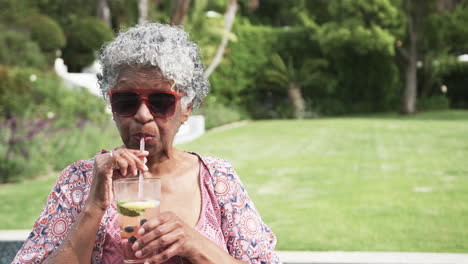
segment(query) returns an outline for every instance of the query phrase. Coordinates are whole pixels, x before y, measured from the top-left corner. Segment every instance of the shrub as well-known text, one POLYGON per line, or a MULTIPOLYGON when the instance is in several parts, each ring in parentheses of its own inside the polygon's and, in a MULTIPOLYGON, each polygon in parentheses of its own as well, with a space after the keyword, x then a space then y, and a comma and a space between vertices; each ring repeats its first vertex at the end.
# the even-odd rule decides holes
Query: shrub
POLYGON ((83 88, 71 89, 64 87, 60 79, 52 73, 39 71, 34 69, 0 67, 0 182, 18 181, 39 175, 50 170, 60 170, 73 160, 91 157, 99 149, 118 145, 120 140, 115 129, 108 130, 110 119, 110 114, 106 113, 104 100, 92 94, 83 88))
POLYGON ((273 45, 276 35, 271 27, 235 26, 234 30, 239 41, 229 43, 225 57, 220 65, 212 75, 210 79, 212 84, 212 92, 216 97, 232 104, 241 105, 246 105, 244 94, 250 88, 255 87, 255 82, 257 78, 261 73, 260 71, 269 60, 269 56, 274 52, 273 45))
POLYGON ((25 0, 0 0, 0 23, 12 24, 16 23, 24 18, 36 13, 38 11, 35 7, 35 1, 25 0))
MULTIPOLYGON (((19 180, 23 177, 26 170, 31 167, 30 160, 31 160, 30 149, 34 143, 34 139, 46 126, 50 120, 40 120, 28 117, 18 118, 18 116, 14 116, 7 119, 0 118, 0 127, 1 125, 0 141, 1 145, 0 150, 0 183, 14 182, 19 180)), ((35 168, 40 172, 48 166, 43 164, 42 168, 35 168)))
POLYGON ((231 105, 236 105, 246 110, 255 118, 271 118, 275 116, 288 116, 288 113, 278 113, 277 111, 288 111, 288 107, 280 106, 276 107, 276 104, 287 95, 286 91, 273 86, 264 77, 263 70, 269 66, 272 54, 277 53, 286 57, 290 57, 299 64, 303 62, 306 52, 309 52, 314 48, 309 44, 309 51, 304 51, 306 35, 303 28, 275 28, 264 26, 254 26, 247 23, 242 23, 234 25, 234 32, 239 40, 236 42, 230 42, 223 60, 221 64, 211 76, 212 93, 224 103, 231 105), (265 100, 265 94, 270 94, 273 99, 274 106, 269 105, 270 102, 265 100))
POLYGON ((445 64, 446 68, 442 75, 442 83, 447 86, 447 96, 450 101, 450 106, 454 108, 468 108, 468 90, 467 86, 468 80, 468 63, 464 62, 452 61, 445 64))
MULTIPOLYGON (((27 0, 25 1, 33 2, 37 10, 42 14, 46 14, 51 17, 61 25, 65 30, 65 25, 68 25, 75 20, 90 16, 96 15, 96 0, 37 0, 33 1, 27 0)), ((22 1, 26 0, 19 0, 22 1)))
POLYGON ((247 115, 240 110, 239 107, 233 106, 229 107, 224 104, 219 102, 216 97, 211 95, 207 99, 205 103, 197 112, 197 114, 202 114, 205 118, 205 128, 208 129, 212 128, 226 124, 246 119, 247 115))
POLYGON ((97 97, 84 88, 76 88, 70 89, 63 86, 62 82, 55 74, 41 72, 33 69, 0 67, 0 112, 4 117, 9 118, 16 115, 22 117, 32 113, 38 118, 44 118, 51 113, 58 118, 57 122, 66 124, 69 120, 74 120, 78 118, 94 121, 102 121, 108 119, 108 115, 105 111, 105 103, 101 98, 97 97))
POLYGON ((18 181, 21 177, 21 173, 22 171, 21 167, 22 163, 19 160, 8 157, 1 156, 0 159, 0 183, 5 183, 14 182, 18 181))
POLYGON ((103 122, 87 122, 81 119, 69 120, 67 128, 59 126, 56 119, 41 119, 28 115, 20 118, 16 116, 9 119, 3 119, 0 117, 0 146, 0 183, 12 182, 16 182, 46 174, 51 171, 59 171, 71 163, 77 160, 90 158, 101 149, 110 149, 121 144, 117 129, 110 125, 110 119, 103 122))
POLYGON ((83 68, 91 64, 95 58, 95 54, 105 42, 110 41, 113 37, 113 33, 111 29, 101 21, 95 18, 90 17, 84 18, 78 20, 74 23, 66 30, 67 44, 63 52, 63 58, 68 67, 69 71, 79 72, 83 68))
POLYGON ((449 100, 446 96, 442 95, 437 95, 435 96, 427 97, 418 99, 417 104, 417 109, 420 111, 443 110, 445 110, 449 109, 450 104, 449 100))
POLYGON ((64 47, 66 42, 65 35, 61 27, 56 21, 49 17, 45 15, 41 15, 37 14, 26 19, 25 24, 28 28, 30 32, 32 39, 38 43, 41 49, 45 52, 54 52, 64 47))
POLYGON ((32 102, 33 98, 31 96, 31 84, 29 80, 29 76, 26 74, 21 74, 16 75, 12 73, 10 69, 5 67, 0 67, 0 111, 2 115, 8 118, 12 117, 15 113, 24 114, 24 108, 29 107, 27 102, 32 102))
POLYGON ((331 116, 342 115, 347 113, 346 107, 345 106, 340 100, 333 98, 321 98, 314 101, 315 102, 314 107, 317 112, 323 115, 331 116))
POLYGON ((291 58, 297 72, 309 71, 311 75, 316 74, 312 82, 302 84, 302 93, 305 100, 315 102, 309 110, 312 117, 317 114, 330 114, 361 113, 379 111, 386 111, 397 108, 399 99, 398 89, 400 82, 397 68, 394 62, 394 58, 386 49, 372 48, 363 53, 358 49, 345 44, 336 47, 332 46, 326 48, 326 54, 323 45, 317 38, 318 34, 313 28, 293 27, 274 28, 263 26, 254 26, 247 23, 238 23, 234 28, 238 41, 229 43, 224 59, 220 66, 211 77, 213 92, 218 98, 225 98, 225 103, 233 103, 247 109, 254 118, 289 118, 291 109, 283 99, 288 96, 285 89, 271 84, 264 73, 266 69, 271 68, 271 55, 277 53, 284 58, 291 58), (320 67, 308 67, 307 60, 327 62, 320 67))
POLYGON ((44 56, 41 52, 39 47, 37 43, 31 40, 28 35, 22 32, 18 31, 8 30, 2 25, 0 25, 0 31, 2 32, 0 35, 0 64, 12 66, 28 67, 37 68, 44 68, 46 65, 46 60, 44 56))

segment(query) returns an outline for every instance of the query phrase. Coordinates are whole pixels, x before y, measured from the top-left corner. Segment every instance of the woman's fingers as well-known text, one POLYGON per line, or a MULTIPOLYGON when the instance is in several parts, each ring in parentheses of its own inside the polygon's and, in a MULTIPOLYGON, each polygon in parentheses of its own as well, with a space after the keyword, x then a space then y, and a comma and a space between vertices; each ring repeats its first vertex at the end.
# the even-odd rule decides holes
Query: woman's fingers
POLYGON ((132 245, 132 249, 135 250, 141 249, 146 244, 152 240, 163 234, 165 230, 168 230, 169 224, 173 225, 174 221, 171 221, 172 213, 164 212, 158 217, 153 219, 143 224, 138 231, 138 234, 143 236, 132 245))
POLYGON ((166 261, 175 256, 176 256, 181 247, 181 243, 177 241, 165 249, 160 252, 161 253, 156 254, 152 257, 149 260, 150 263, 160 263, 164 261, 166 261))
POLYGON ((167 222, 158 226, 152 230, 148 232, 134 243, 131 248, 137 252, 140 251, 142 252, 138 255, 145 256, 152 252, 156 249, 172 244, 175 240, 175 238, 173 239, 174 234, 178 234, 177 229, 181 226, 175 222, 167 222))
POLYGON ((115 160, 117 166, 119 167, 119 171, 121 175, 125 177, 126 175, 127 177, 127 168, 128 164, 126 160, 122 158, 119 158, 115 160))
POLYGON ((145 150, 144 151, 136 150, 131 150, 134 152, 131 152, 139 157, 144 157, 148 156, 149 152, 145 150))
POLYGON ((137 175, 136 174, 137 169, 144 171, 148 170, 144 163, 144 159, 150 154, 146 151, 132 150, 124 148, 119 148, 110 152, 96 155, 94 162, 93 175, 94 173, 93 182, 90 191, 90 195, 88 200, 90 204, 98 205, 100 208, 104 209, 108 207, 113 198, 112 189, 112 181, 119 178, 137 175))
POLYGON ((127 154, 132 157, 135 164, 136 168, 142 171, 147 171, 148 169, 145 163, 146 163, 146 157, 147 157, 149 153, 146 151, 141 152, 141 151, 136 152, 138 153, 130 152, 127 154))
POLYGON ((142 160, 148 155, 148 151, 144 151, 125 149, 121 149, 117 149, 113 154, 114 164, 118 166, 120 174, 125 177, 136 176, 138 169, 145 171, 149 170, 142 160))
POLYGON ((196 237, 197 232, 187 225, 176 215, 172 212, 164 212, 157 218, 146 222, 138 232, 142 237, 133 244, 132 248, 135 252, 135 256, 139 258, 151 258, 152 261, 163 261, 177 255, 182 257, 190 254, 193 249, 193 245, 199 240, 196 237))
POLYGON ((176 215, 172 212, 163 212, 157 217, 150 221, 148 221, 142 225, 139 231, 140 234, 142 235, 150 230, 152 230, 156 228, 158 226, 164 223, 169 222, 174 218, 176 218, 176 215))
POLYGON ((120 155, 126 160, 127 164, 127 176, 137 176, 137 168, 135 159, 137 159, 133 154, 124 152, 120 155))
POLYGON ((154 252, 158 252, 177 242, 183 235, 183 231, 179 229, 176 229, 171 232, 158 237, 157 239, 153 240, 147 244, 142 249, 135 252, 135 256, 141 258, 150 256, 154 254, 154 252))

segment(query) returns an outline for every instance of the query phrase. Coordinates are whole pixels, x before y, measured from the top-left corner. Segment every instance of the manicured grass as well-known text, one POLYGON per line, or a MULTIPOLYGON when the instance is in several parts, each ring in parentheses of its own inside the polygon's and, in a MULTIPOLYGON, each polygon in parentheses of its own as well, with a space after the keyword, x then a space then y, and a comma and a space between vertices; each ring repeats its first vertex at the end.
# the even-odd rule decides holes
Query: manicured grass
POLYGON ((255 122, 240 128, 208 134, 199 140, 182 147, 188 150, 223 157, 231 161, 242 178, 264 219, 278 235, 278 248, 284 250, 338 250, 468 252, 468 139, 468 112, 460 111, 445 112, 425 113, 408 118, 391 115, 296 121, 269 121, 255 122))
POLYGON ((39 216, 40 213, 45 204, 47 197, 55 182, 55 178, 51 178, 47 179, 43 179, 31 182, 27 182, 0 186, 0 229, 32 229, 32 225, 39 216))
MULTIPOLYGON (((468 161, 468 111, 449 111, 422 114, 407 118, 396 115, 381 115, 347 118, 336 118, 294 121, 290 120, 253 122, 245 126, 222 131, 214 131, 191 143, 178 146, 183 149, 221 157, 230 160, 241 177, 264 220, 274 231, 278 238, 278 250, 404 251, 445 252, 468 252, 468 161)), ((0 229, 30 228, 34 219, 38 216, 53 181, 48 180, 0 187, 0 229)))

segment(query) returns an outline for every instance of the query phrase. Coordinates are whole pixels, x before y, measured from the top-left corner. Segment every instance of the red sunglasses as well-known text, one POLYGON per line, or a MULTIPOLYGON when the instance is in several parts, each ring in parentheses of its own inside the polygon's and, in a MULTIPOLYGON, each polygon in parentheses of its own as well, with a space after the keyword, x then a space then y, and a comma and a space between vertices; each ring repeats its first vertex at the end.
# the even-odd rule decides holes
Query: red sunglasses
POLYGON ((153 115, 158 118, 169 118, 175 113, 176 105, 180 97, 179 93, 171 91, 159 91, 144 89, 140 89, 136 90, 112 90, 108 92, 110 99, 112 110, 115 113, 120 116, 127 117, 135 116, 142 102, 144 102, 153 115))

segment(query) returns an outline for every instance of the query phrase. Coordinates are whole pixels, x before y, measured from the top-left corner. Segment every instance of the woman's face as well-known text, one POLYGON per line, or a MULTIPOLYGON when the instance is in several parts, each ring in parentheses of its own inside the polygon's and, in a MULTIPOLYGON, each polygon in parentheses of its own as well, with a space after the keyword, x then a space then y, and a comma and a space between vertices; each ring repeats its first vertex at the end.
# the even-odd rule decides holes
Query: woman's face
MULTIPOLYGON (((127 148, 138 149, 141 137, 145 138, 145 149, 150 152, 150 156, 167 154, 172 147, 173 139, 181 124, 187 120, 190 114, 191 110, 190 106, 185 109, 181 108, 180 100, 177 100, 175 108, 175 113, 171 117, 165 118, 160 118, 153 115, 145 103, 140 104, 137 111, 134 115, 127 117, 123 117, 113 113, 116 124, 123 142, 127 148)), ((149 67, 139 68, 126 67, 120 71, 116 84, 111 91, 120 90, 142 90, 167 91, 171 91, 172 86, 172 82, 164 78, 158 69, 149 67)))

